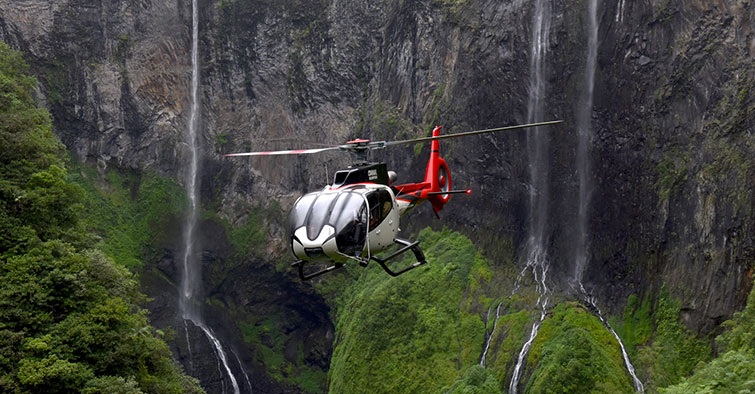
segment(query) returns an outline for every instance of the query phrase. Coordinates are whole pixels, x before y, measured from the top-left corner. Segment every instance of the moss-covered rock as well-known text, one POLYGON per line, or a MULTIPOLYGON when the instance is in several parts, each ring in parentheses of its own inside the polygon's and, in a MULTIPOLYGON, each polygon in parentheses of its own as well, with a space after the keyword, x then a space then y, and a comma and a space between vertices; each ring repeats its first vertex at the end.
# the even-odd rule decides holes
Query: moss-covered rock
POLYGON ((602 322, 587 309, 579 304, 569 302, 559 304, 551 311, 543 322, 530 350, 523 374, 530 375, 524 392, 537 393, 630 393, 634 391, 630 377, 625 368, 619 345, 615 338, 602 322))

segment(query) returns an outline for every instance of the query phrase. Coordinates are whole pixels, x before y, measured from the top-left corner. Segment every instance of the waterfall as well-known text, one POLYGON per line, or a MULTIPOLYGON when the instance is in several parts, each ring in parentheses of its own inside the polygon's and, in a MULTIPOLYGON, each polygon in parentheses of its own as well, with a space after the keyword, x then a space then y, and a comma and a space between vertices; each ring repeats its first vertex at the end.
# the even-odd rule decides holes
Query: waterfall
MULTIPOLYGON (((486 362, 486 358, 492 338, 496 330, 500 316, 500 310, 502 302, 499 303, 496 309, 496 313, 492 329, 490 332, 487 331, 490 320, 490 316, 494 302, 489 308, 487 313, 485 329, 486 329, 486 337, 480 362, 480 365, 484 367, 486 362)), ((509 300, 517 292, 521 285, 521 281, 524 276, 531 267, 527 264, 518 275, 514 283, 514 286, 509 296, 509 300)), ((535 275, 534 271, 532 275, 535 275)))
POLYGON ((199 151, 197 136, 199 110, 198 95, 199 80, 198 59, 198 9, 197 0, 192 0, 192 46, 191 50, 192 68, 190 117, 187 142, 190 150, 190 159, 186 183, 186 188, 189 199, 189 211, 186 217, 183 234, 184 248, 182 256, 182 272, 181 291, 179 299, 182 317, 193 321, 199 318, 199 313, 193 301, 197 288, 201 282, 198 260, 194 249, 196 239, 195 232, 198 222, 199 200, 199 192, 197 186, 198 173, 199 151))
MULTIPOLYGON (((598 4, 597 0, 588 0, 587 52, 585 70, 585 87, 581 101, 581 105, 577 112, 577 120, 578 137, 576 162, 579 181, 577 228, 577 238, 575 256, 575 268, 574 277, 586 302, 590 304, 600 320, 616 339, 620 346, 624 363, 633 379, 635 391, 644 394, 644 386, 637 376, 620 337, 603 317, 595 298, 587 293, 582 283, 582 278, 588 258, 588 230, 587 225, 588 217, 587 213, 590 202, 590 195, 592 190, 590 158, 590 146, 592 134, 591 120, 593 107, 594 83, 597 64, 598 32, 597 10, 598 4)), ((619 22, 619 13, 623 13, 624 0, 620 0, 616 18, 619 22)))
POLYGON ((500 315, 500 308, 503 302, 499 302, 496 310, 496 314, 493 325, 492 330, 488 333, 487 329, 490 323, 490 317, 493 306, 496 302, 493 302, 488 309, 485 328, 486 328, 486 337, 481 358, 479 364, 484 367, 486 362, 486 358, 493 335, 495 332, 500 315))
MULTIPOLYGON (((548 131, 541 127, 535 127, 527 136, 527 145, 531 188, 529 198, 529 253, 532 254, 534 248, 543 249, 548 218, 549 170, 549 144, 548 131)), ((551 12, 548 0, 537 0, 533 24, 530 66, 530 80, 528 104, 528 124, 544 120, 544 101, 546 92, 545 69, 545 61, 549 36, 551 12)))
POLYGON ((590 0, 588 12, 587 51, 585 70, 585 87, 582 93, 581 104, 577 111, 577 147, 576 166, 579 182, 577 228, 577 238, 575 254, 575 269, 574 276, 577 282, 581 282, 587 259, 588 253, 587 239, 588 231, 587 227, 589 202, 592 189, 590 158, 590 147, 592 135, 591 121, 593 108, 594 82, 597 63, 598 30, 597 13, 597 0, 590 0))
POLYGON ((587 293, 580 282, 580 290, 585 300, 592 308, 595 313, 606 328, 616 339, 619 344, 625 366, 632 377, 635 390, 638 393, 644 394, 644 386, 637 376, 634 368, 629 358, 624 345, 621 339, 606 319, 602 316, 602 312, 597 306, 595 298, 587 293))
POLYGON ((251 382, 248 375, 249 374, 247 374, 241 361, 237 354, 235 352, 231 351, 236 359, 237 363, 238 363, 239 367, 243 374, 247 385, 249 388, 251 394, 252 388, 251 382))
POLYGON ((518 354, 517 360, 509 387, 509 394, 517 394, 521 371, 525 358, 533 342, 536 337, 540 327, 546 316, 550 293, 546 280, 546 276, 549 266, 546 255, 539 247, 531 246, 531 254, 527 256, 527 265, 525 269, 530 269, 534 278, 539 296, 536 302, 536 307, 540 305, 540 315, 539 320, 533 323, 529 337, 518 354), (538 268, 540 271, 538 275, 538 268))
MULTIPOLYGON (((219 340, 215 335, 210 328, 209 328, 200 320, 196 321, 192 320, 194 324, 202 330, 213 345, 215 352, 220 364, 222 364, 224 371, 228 374, 233 388, 234 394, 240 394, 240 389, 231 369, 225 352, 219 340)), ((222 392, 226 392, 224 388, 222 392)))
MULTIPOLYGON (((532 272, 539 295, 536 305, 540 307, 540 319, 533 324, 528 340, 520 350, 509 387, 509 393, 516 394, 520 377, 522 366, 531 345, 537 335, 540 326, 546 315, 550 294, 546 281, 546 276, 549 266, 549 262, 546 250, 547 228, 549 213, 549 162, 549 140, 546 130, 538 127, 527 134, 527 144, 530 180, 528 240, 525 249, 526 264, 515 285, 515 290, 518 286, 522 275, 528 270, 532 272)), ((545 71, 547 50, 551 20, 551 12, 549 0, 536 0, 531 42, 530 79, 528 106, 528 122, 532 123, 544 119, 544 102, 546 91, 545 71)))
POLYGON ((182 273, 179 298, 179 309, 183 317, 190 360, 193 360, 186 321, 190 321, 204 333, 213 347, 219 363, 223 367, 221 371, 228 375, 235 394, 240 394, 239 386, 231 369, 224 350, 219 340, 212 330, 205 324, 201 317, 196 298, 201 282, 201 267, 196 248, 196 229, 198 225, 199 205, 199 191, 197 186, 199 167, 199 145, 198 141, 199 99, 198 95, 199 85, 198 12, 198 0, 192 0, 192 36, 191 57, 192 67, 191 90, 191 101, 187 143, 190 151, 190 159, 186 183, 186 189, 189 200, 189 211, 186 217, 183 234, 182 273))
POLYGON ((619 0, 619 4, 618 2, 615 18, 615 22, 623 22, 625 9, 625 0, 619 0))

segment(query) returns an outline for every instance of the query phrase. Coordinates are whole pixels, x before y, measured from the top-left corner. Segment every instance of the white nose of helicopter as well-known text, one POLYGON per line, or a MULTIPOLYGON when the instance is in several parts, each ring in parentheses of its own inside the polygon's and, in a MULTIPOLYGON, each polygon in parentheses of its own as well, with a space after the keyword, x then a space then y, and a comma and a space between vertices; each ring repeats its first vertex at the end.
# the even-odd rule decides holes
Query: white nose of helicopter
POLYGON ((316 259, 320 257, 323 259, 331 259, 331 256, 338 256, 335 236, 335 229, 330 225, 325 225, 315 239, 312 240, 308 238, 307 230, 307 226, 301 226, 292 233, 299 242, 294 241, 292 245, 293 251, 296 256, 301 259, 316 259))

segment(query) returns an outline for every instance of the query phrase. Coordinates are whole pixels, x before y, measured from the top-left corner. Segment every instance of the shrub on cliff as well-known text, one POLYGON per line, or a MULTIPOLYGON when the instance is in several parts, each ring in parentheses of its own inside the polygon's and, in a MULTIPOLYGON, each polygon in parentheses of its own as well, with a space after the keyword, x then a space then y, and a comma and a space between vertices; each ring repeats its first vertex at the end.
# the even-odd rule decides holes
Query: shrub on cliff
POLYGON ((723 354, 708 363, 700 365, 692 376, 673 386, 660 390, 667 394, 685 393, 746 393, 755 392, 755 286, 749 295, 747 305, 743 311, 735 313, 733 318, 722 325, 731 329, 716 338, 723 354))

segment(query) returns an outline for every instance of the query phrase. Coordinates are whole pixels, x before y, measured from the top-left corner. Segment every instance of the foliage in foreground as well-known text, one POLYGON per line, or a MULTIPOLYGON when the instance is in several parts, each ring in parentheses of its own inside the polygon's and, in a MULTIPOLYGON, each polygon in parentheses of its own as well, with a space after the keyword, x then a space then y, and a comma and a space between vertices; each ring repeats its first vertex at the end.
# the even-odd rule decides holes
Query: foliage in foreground
POLYGON ((145 311, 135 305, 142 299, 132 275, 93 247, 95 238, 85 231, 79 220, 81 189, 67 182, 62 158, 63 148, 52 134, 49 113, 35 106, 31 94, 35 81, 25 75, 27 68, 19 54, 0 42, 0 181, 0 391, 6 393, 178 393, 202 393, 196 380, 183 375, 158 332, 148 325, 145 311))
POLYGON ((755 392, 755 286, 749 295, 747 305, 743 311, 735 313, 733 319, 723 324, 731 329, 723 333, 715 339, 723 351, 722 355, 706 364, 701 364, 692 376, 675 385, 660 391, 669 394, 694 393, 748 393, 755 392))

